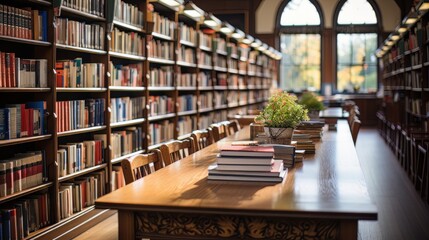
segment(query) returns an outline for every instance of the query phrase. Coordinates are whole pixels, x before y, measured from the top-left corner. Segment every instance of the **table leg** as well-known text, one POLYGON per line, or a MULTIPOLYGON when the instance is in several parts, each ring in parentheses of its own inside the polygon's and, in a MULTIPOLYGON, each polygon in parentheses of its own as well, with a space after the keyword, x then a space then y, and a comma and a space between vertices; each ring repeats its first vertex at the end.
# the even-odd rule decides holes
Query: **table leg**
POLYGON ((356 220, 342 220, 340 223, 340 235, 339 239, 345 239, 343 240, 353 239, 357 239, 358 237, 358 221, 356 220))
POLYGON ((118 223, 119 227, 118 232, 118 239, 125 240, 134 240, 135 238, 135 232, 134 225, 135 227, 134 217, 134 213, 133 211, 123 210, 118 210, 118 223))

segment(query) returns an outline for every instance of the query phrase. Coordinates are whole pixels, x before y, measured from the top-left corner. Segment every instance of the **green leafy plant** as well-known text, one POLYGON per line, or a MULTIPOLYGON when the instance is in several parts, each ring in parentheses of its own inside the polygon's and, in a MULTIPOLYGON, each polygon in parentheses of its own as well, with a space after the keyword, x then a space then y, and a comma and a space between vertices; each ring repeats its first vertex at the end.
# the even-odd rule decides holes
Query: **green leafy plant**
POLYGON ((296 96, 289 94, 285 92, 279 92, 272 95, 269 99, 268 104, 255 119, 256 122, 262 124, 267 127, 276 128, 295 128, 301 122, 309 119, 307 115, 307 110, 302 105, 298 104, 296 96))
POLYGON ((298 103, 302 105, 309 111, 320 111, 324 109, 324 105, 323 104, 317 97, 317 95, 311 92, 306 92, 304 93, 303 93, 298 102, 298 103))

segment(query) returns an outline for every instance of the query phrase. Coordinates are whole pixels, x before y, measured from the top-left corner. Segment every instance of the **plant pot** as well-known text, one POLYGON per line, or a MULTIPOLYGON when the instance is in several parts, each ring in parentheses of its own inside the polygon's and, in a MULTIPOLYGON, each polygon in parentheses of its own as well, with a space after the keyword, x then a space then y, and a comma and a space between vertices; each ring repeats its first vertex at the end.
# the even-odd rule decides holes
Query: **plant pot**
POLYGON ((312 110, 308 112, 308 117, 311 119, 318 119, 319 117, 319 115, 320 111, 318 110, 312 110))
POLYGON ((270 143, 274 144, 278 144, 289 145, 291 142, 293 131, 295 129, 291 128, 278 128, 268 127, 264 127, 264 131, 268 138, 269 142, 270 143))

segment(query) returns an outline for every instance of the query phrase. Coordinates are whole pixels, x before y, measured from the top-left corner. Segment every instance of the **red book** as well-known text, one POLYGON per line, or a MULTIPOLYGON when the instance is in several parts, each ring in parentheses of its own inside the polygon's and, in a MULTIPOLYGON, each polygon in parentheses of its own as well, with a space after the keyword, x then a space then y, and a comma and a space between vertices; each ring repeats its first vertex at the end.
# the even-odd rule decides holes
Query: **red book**
POLYGON ((25 137, 28 136, 28 111, 25 107, 25 104, 22 104, 20 105, 21 109, 21 131, 20 135, 21 137, 25 137))
POLYGON ((10 76, 10 87, 16 87, 16 76, 15 72, 16 68, 15 63, 15 53, 10 53, 10 70, 9 68, 10 74, 9 72, 10 76))
POLYGON ((34 118, 34 110, 30 108, 31 109, 26 109, 28 116, 27 120, 28 122, 27 127, 28 125, 28 136, 33 136, 34 134, 34 124, 33 126, 34 118))
POLYGON ((17 220, 16 210, 15 208, 9 210, 10 214, 10 223, 11 235, 10 235, 12 240, 18 240, 17 220))
POLYGON ((64 106, 65 112, 64 120, 65 124, 65 131, 73 130, 71 129, 69 118, 70 120, 70 112, 71 108, 70 110, 71 101, 66 101, 64 102, 65 108, 64 106))
POLYGON ((14 193, 14 183, 13 166, 13 161, 7 161, 6 164, 6 189, 7 195, 10 195, 14 193))
POLYGON ((5 83, 6 81, 5 87, 11 87, 11 81, 10 70, 11 66, 10 57, 10 53, 5 53, 5 57, 4 61, 5 63, 5 67, 3 68, 5 76, 5 83))
POLYGON ((64 87, 64 62, 60 61, 58 62, 56 62, 56 87, 64 87))
POLYGON ((274 152, 274 148, 271 146, 254 146, 234 145, 230 144, 232 143, 228 143, 220 146, 220 155, 223 156, 233 156, 254 157, 272 157, 274 152))

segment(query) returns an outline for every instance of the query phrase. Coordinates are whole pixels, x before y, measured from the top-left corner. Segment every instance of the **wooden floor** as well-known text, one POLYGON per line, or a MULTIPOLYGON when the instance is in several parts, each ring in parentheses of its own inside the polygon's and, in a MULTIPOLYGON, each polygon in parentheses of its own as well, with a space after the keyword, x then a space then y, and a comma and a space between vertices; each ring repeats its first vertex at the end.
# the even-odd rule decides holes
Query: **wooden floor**
MULTIPOLYGON (((359 239, 364 240, 376 240, 380 239, 391 240, 401 239, 408 240, 420 240, 429 239, 429 207, 425 205, 416 192, 402 169, 399 165, 393 153, 388 147, 375 129, 362 128, 359 134, 356 148, 366 180, 371 198, 378 207, 379 215, 378 221, 363 221, 359 223, 359 239)), ((98 239, 109 240, 118 240, 118 234, 117 213, 111 217, 100 223, 75 239, 80 240, 89 239, 94 240, 98 239)))

